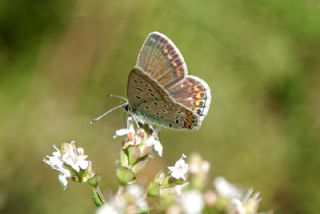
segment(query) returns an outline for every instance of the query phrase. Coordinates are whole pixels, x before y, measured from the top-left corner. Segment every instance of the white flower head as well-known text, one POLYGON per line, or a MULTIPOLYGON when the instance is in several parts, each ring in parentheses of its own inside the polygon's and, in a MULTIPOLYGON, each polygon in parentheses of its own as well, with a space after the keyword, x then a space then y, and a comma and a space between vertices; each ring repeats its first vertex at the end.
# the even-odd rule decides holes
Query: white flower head
POLYGON ((71 141, 70 143, 66 143, 62 144, 62 152, 64 153, 62 156, 62 161, 66 164, 72 167, 76 172, 80 172, 81 169, 85 170, 88 167, 89 163, 86 159, 88 155, 84 155, 83 152, 83 148, 76 148, 75 143, 75 141, 71 141), (78 151, 81 151, 82 154, 79 154, 78 151))
POLYGON ((207 174, 209 172, 210 168, 210 163, 207 161, 202 159, 202 158, 199 154, 195 153, 191 155, 189 163, 190 167, 190 173, 195 174, 207 174))
POLYGON ((179 185, 177 185, 173 187, 175 192, 177 195, 181 195, 182 194, 184 190, 189 184, 187 181, 186 183, 179 185))
POLYGON ((116 132, 113 138, 122 137, 120 136, 125 136, 127 137, 126 140, 124 147, 126 147, 130 145, 138 145, 142 142, 144 135, 145 134, 143 129, 137 129, 136 131, 135 126, 136 124, 133 117, 129 116, 127 119, 127 127, 122 129, 116 130, 116 132))
POLYGON ((214 182, 215 188, 218 194, 223 197, 232 199, 237 198, 235 199, 240 199, 242 195, 242 193, 240 189, 226 180, 225 178, 221 177, 217 177, 214 182))
POLYGON ((96 214, 120 214, 124 213, 125 208, 126 204, 124 200, 120 197, 116 197, 114 198, 113 198, 98 209, 97 208, 96 214))
POLYGON ((113 137, 115 138, 123 136, 130 135, 130 134, 135 135, 135 129, 134 124, 135 126, 133 118, 129 116, 127 119, 127 126, 128 127, 117 130, 116 131, 115 135, 113 137))
POLYGON ((190 190, 192 191, 185 192, 178 198, 178 202, 180 203, 183 210, 183 213, 190 214, 198 214, 202 213, 202 210, 204 206, 204 203, 202 195, 200 191, 196 190, 190 190))
POLYGON ((181 179, 186 180, 186 177, 185 177, 189 169, 189 165, 185 162, 186 156, 183 154, 181 158, 176 162, 174 166, 168 167, 168 170, 169 168, 171 174, 174 178, 178 179, 183 178, 181 179))
POLYGON ((131 131, 126 128, 124 128, 116 130, 115 135, 112 137, 115 138, 128 135, 130 132, 131 131))
MULTIPOLYGON (((55 170, 56 170, 60 173, 59 176, 59 180, 64 189, 66 189, 68 184, 67 178, 70 178, 74 176, 77 177, 82 169, 82 171, 84 171, 88 169, 90 162, 91 161, 86 160, 88 155, 84 155, 84 151, 83 148, 76 148, 75 143, 76 142, 72 141, 68 143, 63 143, 60 150, 54 145, 53 147, 55 150, 52 154, 52 156, 46 156, 43 161, 50 166, 55 170)), ((94 173, 90 175, 93 176, 94 173)))
POLYGON ((119 214, 119 213, 116 208, 107 203, 105 204, 97 210, 96 214, 119 214))
POLYGON ((138 185, 133 184, 133 185, 128 186, 127 190, 129 194, 133 196, 135 201, 134 201, 137 207, 143 209, 148 208, 148 205, 145 199, 145 195, 143 189, 138 185))
POLYGON ((235 199, 232 199, 228 208, 228 214, 246 214, 246 209, 243 204, 239 199, 233 198, 235 199))
POLYGON ((152 146, 153 146, 153 149, 157 152, 160 157, 162 156, 163 152, 163 147, 159 140, 154 136, 152 135, 149 137, 148 137, 145 143, 145 144, 147 147, 152 146))

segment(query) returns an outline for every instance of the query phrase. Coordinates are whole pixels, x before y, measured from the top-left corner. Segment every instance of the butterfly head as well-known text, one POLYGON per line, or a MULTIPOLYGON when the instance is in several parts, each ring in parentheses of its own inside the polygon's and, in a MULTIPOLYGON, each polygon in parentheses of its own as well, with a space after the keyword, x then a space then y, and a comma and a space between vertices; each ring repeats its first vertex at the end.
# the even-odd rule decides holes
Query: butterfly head
POLYGON ((124 103, 123 102, 122 106, 126 112, 130 113, 131 111, 132 113, 132 108, 129 104, 128 102, 124 103))

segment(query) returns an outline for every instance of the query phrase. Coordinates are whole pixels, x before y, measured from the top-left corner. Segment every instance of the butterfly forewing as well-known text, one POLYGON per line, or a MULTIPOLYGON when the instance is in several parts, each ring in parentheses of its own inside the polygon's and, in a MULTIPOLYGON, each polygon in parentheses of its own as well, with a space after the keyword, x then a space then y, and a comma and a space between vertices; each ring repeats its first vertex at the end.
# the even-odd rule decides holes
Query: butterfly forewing
POLYGON ((171 40, 164 35, 158 32, 151 32, 145 41, 139 54, 137 61, 136 66, 139 67, 148 74, 161 85, 165 88, 169 88, 183 79, 187 74, 187 68, 184 60, 180 52, 171 40))

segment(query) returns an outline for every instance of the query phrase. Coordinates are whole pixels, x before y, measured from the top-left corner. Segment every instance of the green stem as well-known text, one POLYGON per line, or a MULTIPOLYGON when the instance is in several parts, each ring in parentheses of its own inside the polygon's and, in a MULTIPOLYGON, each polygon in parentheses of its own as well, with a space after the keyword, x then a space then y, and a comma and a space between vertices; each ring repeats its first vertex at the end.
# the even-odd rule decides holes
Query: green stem
POLYGON ((120 196, 124 191, 125 187, 123 186, 119 186, 118 193, 117 191, 117 196, 120 196))
POLYGON ((93 193, 93 199, 96 206, 99 207, 106 203, 106 201, 99 187, 99 186, 95 187, 92 187, 93 193))

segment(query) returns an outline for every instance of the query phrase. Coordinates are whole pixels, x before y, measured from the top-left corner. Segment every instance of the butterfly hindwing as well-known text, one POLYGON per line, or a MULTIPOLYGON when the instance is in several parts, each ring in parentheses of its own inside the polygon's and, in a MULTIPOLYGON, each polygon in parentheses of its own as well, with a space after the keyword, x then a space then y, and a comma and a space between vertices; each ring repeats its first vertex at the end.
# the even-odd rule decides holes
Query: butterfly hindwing
POLYGON ((189 129, 198 128, 200 125, 200 117, 193 113, 193 112, 177 103, 172 102, 168 102, 161 100, 155 100, 140 104, 137 111, 142 113, 142 115, 148 123, 149 122, 162 126, 162 127, 178 129, 189 129))
POLYGON ((211 94, 210 89, 206 82, 203 80, 195 76, 189 75, 182 80, 182 81, 175 85, 171 87, 168 91, 172 98, 177 102, 182 104, 190 109, 191 109, 200 116, 206 116, 211 102, 211 94))
POLYGON ((154 80, 147 74, 139 68, 134 68, 130 73, 128 83, 128 99, 133 113, 139 117, 143 117, 144 120, 151 123, 159 125, 163 127, 179 129, 189 129, 198 128, 201 123, 201 118, 192 111, 181 104, 177 102, 175 102, 165 89, 156 81, 154 80))
POLYGON ((140 51, 137 61, 136 66, 141 68, 145 72, 149 74, 151 78, 152 78, 165 88, 169 88, 180 81, 184 79, 185 76, 187 76, 187 67, 185 63, 184 59, 182 55, 178 49, 171 40, 164 35, 158 32, 151 32, 148 36, 143 45, 140 51))

